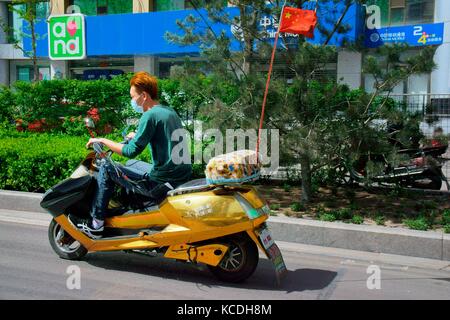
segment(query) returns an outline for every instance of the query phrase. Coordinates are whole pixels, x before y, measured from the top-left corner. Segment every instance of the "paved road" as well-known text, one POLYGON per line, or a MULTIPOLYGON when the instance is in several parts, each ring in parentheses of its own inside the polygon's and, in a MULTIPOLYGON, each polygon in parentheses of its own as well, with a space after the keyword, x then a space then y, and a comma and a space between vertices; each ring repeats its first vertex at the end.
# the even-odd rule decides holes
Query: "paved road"
POLYGON ((205 299, 284 299, 450 299, 450 263, 441 261, 352 251, 339 249, 326 248, 279 242, 289 272, 282 286, 277 286, 271 265, 267 259, 262 258, 254 275, 243 284, 231 285, 217 281, 205 268, 169 260, 158 257, 154 258, 119 252, 90 254, 82 261, 69 261, 58 258, 53 252, 48 242, 46 224, 49 217, 38 213, 32 215, 24 213, 0 210, 0 299, 205 299), (378 265, 381 271, 381 289, 368 290, 367 285, 368 274, 366 269, 371 265, 378 265), (69 275, 65 272, 71 265, 79 266, 81 273, 81 289, 68 290, 66 284, 69 275))

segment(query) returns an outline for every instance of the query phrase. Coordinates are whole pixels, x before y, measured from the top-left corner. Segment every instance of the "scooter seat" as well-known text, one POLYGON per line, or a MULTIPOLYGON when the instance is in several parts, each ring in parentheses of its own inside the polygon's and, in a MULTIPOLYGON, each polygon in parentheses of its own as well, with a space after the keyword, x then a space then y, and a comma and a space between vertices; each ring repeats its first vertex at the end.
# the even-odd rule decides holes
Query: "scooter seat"
MULTIPOLYGON (((205 178, 201 179, 197 179, 189 181, 179 186, 175 189, 171 190, 167 192, 167 196, 171 196, 181 194, 196 192, 205 191, 215 187, 210 184, 208 184, 205 178)), ((142 161, 136 160, 130 160, 126 162, 126 166, 145 173, 151 171, 152 165, 148 163, 142 161)))
POLYGON ((209 190, 216 187, 214 185, 208 184, 205 178, 201 178, 203 179, 197 179, 189 181, 179 186, 175 189, 168 192, 166 195, 171 196, 189 193, 205 191, 209 190))
POLYGON ((153 165, 146 162, 132 159, 127 161, 125 166, 131 168, 132 168, 143 173, 147 173, 151 171, 153 165))

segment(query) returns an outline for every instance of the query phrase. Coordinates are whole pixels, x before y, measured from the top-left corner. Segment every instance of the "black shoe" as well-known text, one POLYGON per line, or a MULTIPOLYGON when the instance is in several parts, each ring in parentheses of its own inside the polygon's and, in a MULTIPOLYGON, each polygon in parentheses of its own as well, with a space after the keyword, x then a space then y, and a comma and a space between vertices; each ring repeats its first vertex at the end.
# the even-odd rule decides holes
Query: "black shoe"
POLYGON ((83 219, 73 216, 69 216, 69 220, 82 232, 88 236, 92 239, 98 239, 102 238, 104 229, 104 226, 98 229, 95 229, 92 224, 92 219, 83 219))

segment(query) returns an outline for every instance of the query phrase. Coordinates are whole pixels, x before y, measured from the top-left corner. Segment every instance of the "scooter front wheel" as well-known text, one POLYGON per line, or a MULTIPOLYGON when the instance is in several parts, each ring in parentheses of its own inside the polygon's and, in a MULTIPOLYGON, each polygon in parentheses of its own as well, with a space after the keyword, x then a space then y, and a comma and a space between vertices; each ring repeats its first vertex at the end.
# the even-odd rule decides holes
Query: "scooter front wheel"
POLYGON ((73 260, 78 260, 85 256, 88 252, 86 248, 80 243, 74 239, 53 219, 52 220, 49 226, 48 233, 50 244, 53 249, 58 256, 64 259, 73 260))
POLYGON ((235 236, 226 238, 220 242, 229 246, 230 247, 217 267, 208 265, 211 272, 219 279, 226 282, 238 283, 244 281, 253 274, 257 266, 259 258, 258 249, 256 245, 247 235, 243 236, 235 236))

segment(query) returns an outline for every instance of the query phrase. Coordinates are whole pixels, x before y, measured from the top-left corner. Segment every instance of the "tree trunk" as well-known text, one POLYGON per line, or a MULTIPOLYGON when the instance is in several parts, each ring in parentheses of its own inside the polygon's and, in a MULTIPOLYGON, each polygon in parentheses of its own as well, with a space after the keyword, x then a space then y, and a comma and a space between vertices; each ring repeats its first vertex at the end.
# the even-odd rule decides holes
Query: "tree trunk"
POLYGON ((31 19, 30 23, 32 42, 32 57, 33 67, 34 73, 33 82, 37 82, 39 79, 39 72, 37 62, 37 57, 36 40, 35 25, 35 21, 31 19))
POLYGON ((241 27, 244 43, 244 47, 243 54, 244 52, 243 61, 243 67, 242 65, 243 70, 246 75, 250 74, 252 71, 253 60, 252 62, 253 55, 254 45, 254 38, 253 34, 257 29, 257 15, 258 15, 256 11, 253 11, 250 15, 246 10, 246 6, 242 4, 239 5, 241 27))
POLYGON ((302 155, 300 158, 301 171, 302 187, 302 202, 310 202, 312 198, 312 189, 311 168, 311 163, 310 158, 306 155, 302 155))

